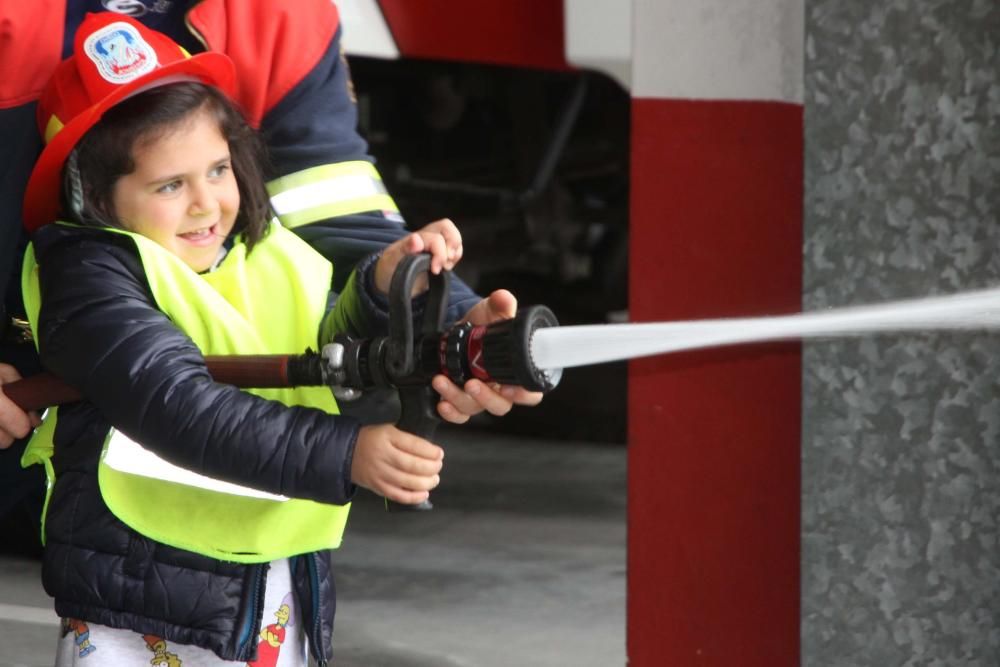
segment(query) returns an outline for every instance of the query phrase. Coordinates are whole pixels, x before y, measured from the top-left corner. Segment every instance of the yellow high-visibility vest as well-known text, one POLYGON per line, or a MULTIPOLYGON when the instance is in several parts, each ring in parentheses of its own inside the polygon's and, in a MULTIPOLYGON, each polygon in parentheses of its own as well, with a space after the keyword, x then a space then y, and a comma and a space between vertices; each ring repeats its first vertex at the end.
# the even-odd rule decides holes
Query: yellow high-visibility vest
MULTIPOLYGON (((297 236, 276 223, 248 256, 243 242, 237 242, 216 270, 200 275, 159 244, 140 235, 119 230, 107 230, 133 238, 158 308, 192 339, 204 355, 257 354, 295 354, 317 345, 317 335, 326 307, 333 266, 297 236)), ((106 463, 114 432, 105 441, 98 474, 102 497, 113 514, 136 531, 159 542, 223 560, 247 563, 263 562, 340 545, 349 510, 349 505, 337 506, 302 499, 229 491, 127 472, 106 463)), ((336 402, 327 387, 299 387, 283 389, 246 390, 281 403, 319 408, 336 415, 336 402)), ((30 441, 21 464, 44 464, 48 475, 50 492, 55 479, 51 459, 57 410, 51 410, 30 441)), ((41 303, 37 265, 32 246, 28 247, 22 274, 22 287, 29 321, 36 336, 41 303)))

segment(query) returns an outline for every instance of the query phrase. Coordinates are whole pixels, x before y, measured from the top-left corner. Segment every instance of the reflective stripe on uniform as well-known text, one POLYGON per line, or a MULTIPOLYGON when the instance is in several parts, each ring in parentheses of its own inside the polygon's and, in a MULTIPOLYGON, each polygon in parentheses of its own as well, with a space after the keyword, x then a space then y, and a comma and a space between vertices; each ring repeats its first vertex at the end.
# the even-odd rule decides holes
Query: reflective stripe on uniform
POLYGON ((342 163, 322 165, 294 173, 271 181, 267 186, 272 205, 284 227, 293 228, 328 218, 376 210, 398 213, 398 208, 386 190, 380 176, 374 166, 366 161, 352 161, 342 163))

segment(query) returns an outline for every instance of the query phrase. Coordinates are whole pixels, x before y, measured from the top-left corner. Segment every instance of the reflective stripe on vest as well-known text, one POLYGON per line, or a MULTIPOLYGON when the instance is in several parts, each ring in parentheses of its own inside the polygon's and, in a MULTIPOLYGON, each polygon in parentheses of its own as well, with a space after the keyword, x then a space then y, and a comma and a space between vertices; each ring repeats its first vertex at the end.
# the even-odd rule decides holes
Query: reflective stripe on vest
MULTIPOLYGON (((275 224, 247 257, 245 245, 237 242, 215 272, 199 275, 163 247, 142 236, 117 230, 107 231, 129 235, 136 244, 156 305, 208 355, 298 353, 315 344, 320 323, 325 311, 333 266, 293 233, 275 224)), ((165 480, 121 470, 105 463, 112 434, 108 435, 97 471, 103 500, 114 514, 133 529, 161 543, 223 560, 247 563, 266 561, 339 546, 350 506, 335 506, 302 499, 286 499, 272 495, 204 488, 204 484, 165 480)), ((301 387, 292 389, 263 389, 250 392, 289 405, 314 407, 336 414, 338 409, 328 387, 301 387)), ((51 411, 30 442, 21 463, 44 463, 52 484, 52 457, 55 411, 51 411)), ((38 269, 30 246, 21 279, 31 327, 36 333, 40 301, 38 269)))
POLYGON ((379 174, 371 163, 364 161, 351 161, 342 163, 322 165, 304 170, 273 180, 266 185, 271 198, 271 204, 285 228, 293 228, 328 218, 371 211, 382 211, 398 214, 398 208, 386 190, 379 174))

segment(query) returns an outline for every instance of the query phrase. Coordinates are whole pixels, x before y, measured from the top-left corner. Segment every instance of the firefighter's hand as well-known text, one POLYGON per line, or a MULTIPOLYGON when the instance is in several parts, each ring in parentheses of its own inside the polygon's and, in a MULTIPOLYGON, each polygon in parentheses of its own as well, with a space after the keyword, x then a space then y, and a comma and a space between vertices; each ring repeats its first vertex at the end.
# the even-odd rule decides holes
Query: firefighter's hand
MULTIPOLYGON (((375 267, 375 287, 384 294, 388 294, 393 274, 399 263, 405 256, 425 252, 431 255, 430 272, 435 275, 440 274, 442 270, 452 270, 462 257, 463 249, 461 234, 452 221, 446 218, 429 224, 421 229, 402 238, 391 244, 384 250, 375 267)), ((414 282, 412 296, 422 293, 429 286, 426 274, 420 274, 414 282)))
MULTIPOLYGON (((442 397, 436 409, 443 420, 453 423, 460 424, 468 421, 470 417, 483 411, 499 416, 507 414, 515 404, 530 406, 540 403, 544 394, 540 392, 533 392, 519 386, 488 384, 476 379, 469 379, 462 388, 443 375, 436 375, 432 381, 432 386, 442 397)), ((517 300, 508 290, 497 290, 481 301, 468 312, 463 320, 476 325, 486 325, 498 320, 514 318, 517 310, 517 300)))
MULTIPOLYGON (((0 387, 0 449, 6 449, 15 441, 28 435, 32 429, 41 423, 37 413, 24 411, 6 396, 0 387)), ((0 385, 20 380, 21 376, 13 366, 0 363, 0 385)))
POLYGON ((399 504, 416 505, 428 499, 430 490, 437 486, 440 480, 439 474, 442 468, 444 452, 442 448, 420 437, 403 431, 389 424, 361 427, 352 462, 351 481, 399 504))

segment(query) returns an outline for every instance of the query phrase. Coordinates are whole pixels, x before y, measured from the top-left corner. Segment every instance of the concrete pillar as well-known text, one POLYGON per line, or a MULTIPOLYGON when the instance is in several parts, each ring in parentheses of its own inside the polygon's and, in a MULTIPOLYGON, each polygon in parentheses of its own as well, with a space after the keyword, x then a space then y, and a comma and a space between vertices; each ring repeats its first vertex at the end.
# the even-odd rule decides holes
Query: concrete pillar
MULTIPOLYGON (((803 0, 636 0, 634 4, 630 262, 630 315, 634 321, 787 313, 801 310, 803 0)), ((782 344, 704 351, 631 362, 629 384, 628 654, 630 666, 700 665, 777 667, 799 663, 800 354, 798 344, 782 344)))

